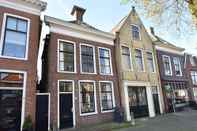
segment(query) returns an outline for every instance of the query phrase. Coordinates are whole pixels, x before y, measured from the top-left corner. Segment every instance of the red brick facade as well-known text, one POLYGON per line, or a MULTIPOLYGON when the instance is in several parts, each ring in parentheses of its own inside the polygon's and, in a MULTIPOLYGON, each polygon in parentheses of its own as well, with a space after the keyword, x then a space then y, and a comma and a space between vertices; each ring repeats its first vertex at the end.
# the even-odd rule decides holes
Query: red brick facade
MULTIPOLYGON (((27 53, 28 59, 26 60, 18 60, 14 59, 2 58, 0 56, 0 69, 3 70, 10 70, 23 71, 27 73, 26 90, 25 109, 25 116, 30 115, 31 115, 34 124, 35 120, 35 104, 36 96, 37 76, 37 65, 38 51, 40 35, 40 16, 27 13, 19 11, 14 9, 2 7, 0 7, 0 30, 2 30, 4 14, 6 13, 23 17, 30 19, 30 25, 29 40, 28 55, 27 53)), ((0 35, 1 36, 2 36, 1 32, 0 35)))
POLYGON ((48 73, 44 75, 49 78, 47 79, 48 83, 47 87, 48 87, 49 91, 51 94, 51 120, 53 124, 57 125, 57 110, 58 102, 57 98, 58 98, 57 94, 58 94, 57 88, 58 80, 62 79, 67 80, 74 80, 75 96, 76 127, 80 126, 97 123, 108 121, 111 121, 113 118, 113 113, 101 113, 99 87, 99 81, 112 81, 113 83, 115 99, 116 106, 120 106, 119 100, 118 81, 116 68, 115 59, 115 47, 111 45, 108 45, 104 43, 100 43, 96 42, 68 36, 55 33, 50 33, 50 38, 48 45, 47 61, 48 65, 43 67, 49 69, 45 71, 48 73), (76 57, 77 73, 73 74, 74 73, 58 73, 57 70, 57 56, 58 58, 57 53, 58 39, 66 40, 75 42, 76 44, 76 57), (80 116, 79 101, 79 92, 78 81, 80 80, 94 80, 96 83, 96 91, 97 109, 98 113, 93 115, 84 116, 80 116), (79 46, 80 43, 84 43, 89 44, 95 46, 95 50, 96 56, 95 54, 96 62, 96 68, 97 74, 80 74, 80 50, 79 46), (107 48, 111 50, 111 54, 113 75, 104 76, 99 74, 99 68, 98 51, 98 47, 103 47, 107 48))

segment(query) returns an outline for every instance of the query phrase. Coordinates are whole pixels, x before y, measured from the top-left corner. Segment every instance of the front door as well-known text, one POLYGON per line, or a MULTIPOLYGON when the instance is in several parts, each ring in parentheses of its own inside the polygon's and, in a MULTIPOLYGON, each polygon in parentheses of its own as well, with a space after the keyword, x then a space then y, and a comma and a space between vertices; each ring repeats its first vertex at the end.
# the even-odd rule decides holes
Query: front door
POLYGON ((160 113, 159 99, 158 94, 153 94, 153 98, 155 111, 155 112, 158 116, 160 113))
POLYGON ((60 129, 73 127, 73 110, 72 112, 73 105, 72 98, 72 94, 68 93, 69 94, 64 93, 60 93, 60 109, 59 107, 60 111, 60 129))
POLYGON ((46 94, 38 94, 36 100, 36 131, 48 131, 49 122, 48 119, 49 115, 48 117, 49 111, 49 96, 48 94, 44 95, 46 94))
POLYGON ((0 90, 0 131, 20 131, 21 122, 21 118, 22 100, 22 90, 2 90, 4 89, 0 90))
POLYGON ((134 116, 134 118, 144 117, 149 115, 148 106, 146 92, 146 88, 144 87, 128 87, 129 101, 130 108, 130 112, 133 112, 134 116))

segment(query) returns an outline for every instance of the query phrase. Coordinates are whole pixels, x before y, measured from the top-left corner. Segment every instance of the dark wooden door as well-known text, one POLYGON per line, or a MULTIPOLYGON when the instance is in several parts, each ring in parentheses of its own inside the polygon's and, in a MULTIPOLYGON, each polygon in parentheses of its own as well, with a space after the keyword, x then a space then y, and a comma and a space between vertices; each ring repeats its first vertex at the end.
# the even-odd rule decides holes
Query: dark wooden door
POLYGON ((37 95, 36 104, 36 131, 48 131, 48 116, 49 118, 48 114, 49 108, 48 109, 49 105, 49 95, 37 95))
POLYGON ((146 88, 144 87, 130 87, 128 88, 129 94, 129 98, 130 112, 133 112, 134 114, 134 118, 144 117, 149 115, 148 106, 146 92, 146 88))
POLYGON ((21 118, 22 100, 22 90, 0 90, 0 131, 20 131, 21 123, 21 118))
POLYGON ((62 95, 60 92, 60 109, 59 107, 60 111, 60 129, 68 128, 73 127, 73 113, 72 109, 73 107, 72 94, 66 94, 62 93, 62 95))
POLYGON ((160 114, 160 109, 159 102, 159 98, 158 94, 153 94, 153 98, 155 111, 156 114, 160 114))

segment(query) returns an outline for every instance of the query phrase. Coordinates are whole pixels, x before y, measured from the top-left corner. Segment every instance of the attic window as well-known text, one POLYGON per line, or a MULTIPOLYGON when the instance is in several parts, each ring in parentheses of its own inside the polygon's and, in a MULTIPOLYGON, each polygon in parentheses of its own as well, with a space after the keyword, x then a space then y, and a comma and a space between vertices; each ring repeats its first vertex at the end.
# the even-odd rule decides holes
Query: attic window
POLYGON ((132 38, 135 40, 140 40, 140 31, 139 26, 135 25, 131 25, 132 34, 132 38))

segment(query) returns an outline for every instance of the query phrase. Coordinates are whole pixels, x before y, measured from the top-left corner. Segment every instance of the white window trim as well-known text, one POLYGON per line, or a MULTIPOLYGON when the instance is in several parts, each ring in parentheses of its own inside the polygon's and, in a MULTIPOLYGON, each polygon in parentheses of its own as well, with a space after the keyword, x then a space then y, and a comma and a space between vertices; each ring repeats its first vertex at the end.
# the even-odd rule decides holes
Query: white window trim
MULTIPOLYGON (((140 48, 135 48, 135 50, 140 50, 141 51, 141 55, 142 55, 142 63, 143 65, 142 65, 143 66, 143 70, 142 71, 140 71, 137 69, 137 72, 146 72, 146 69, 145 69, 144 54, 143 54, 143 49, 140 49, 140 48)), ((136 63, 136 51, 135 51, 135 63, 136 63)), ((137 68, 137 67, 136 67, 137 68)))
POLYGON ((114 109, 105 111, 103 111, 102 103, 101 96, 101 83, 110 83, 111 84, 112 92, 112 98, 113 102, 112 105, 113 103, 113 108, 117 107, 116 106, 115 101, 114 88, 114 86, 112 81, 99 81, 99 87, 100 101, 101 113, 105 113, 114 112, 114 109))
POLYGON ((179 57, 173 57, 173 62, 175 67, 174 59, 178 59, 179 68, 180 72, 180 75, 178 75, 174 74, 177 76, 183 76, 181 66, 181 62, 179 57))
POLYGON ((140 26, 136 24, 131 24, 131 33, 132 37, 131 35, 132 40, 137 41, 141 41, 141 37, 140 26), (139 34, 139 40, 134 39, 133 37, 132 30, 132 26, 136 26, 138 28, 139 34))
POLYGON ((164 74, 167 76, 172 76, 172 68, 170 56, 164 55, 162 55, 162 60, 164 66, 164 56, 165 57, 167 57, 169 61, 170 67, 170 74, 166 74, 165 69, 165 68, 163 65, 164 69, 164 74))
POLYGON ((0 58, 16 59, 17 60, 28 60, 28 54, 29 44, 29 40, 30 34, 29 36, 30 32, 30 24, 31 22, 29 18, 24 17, 20 16, 7 13, 4 13, 2 28, 1 35, 2 33, 0 43, 0 58), (9 17, 9 16, 17 18, 24 20, 28 21, 27 22, 27 33, 26 42, 26 46, 25 57, 23 58, 14 57, 10 56, 6 56, 2 55, 3 45, 4 44, 5 30, 7 17, 9 17))
POLYGON ((129 49, 130 57, 131 69, 124 69, 122 65, 121 68, 122 66, 122 70, 127 71, 133 71, 133 65, 132 56, 132 52, 130 47, 124 44, 121 44, 121 64, 123 64, 122 57, 122 47, 130 48, 129 49))
POLYGON ((73 108, 73 129, 76 125, 76 117, 75 112, 76 114, 75 107, 75 84, 74 80, 71 80, 59 79, 57 83, 57 88, 58 100, 56 101, 58 101, 57 105, 58 103, 57 108, 57 126, 59 130, 60 126, 60 112, 59 111, 60 107, 59 109, 60 103, 60 99, 59 94, 61 93, 59 89, 59 83, 63 81, 64 82, 72 82, 73 88, 72 92, 63 92, 66 94, 67 93, 68 94, 72 94, 72 98, 73 108))
MULTIPOLYGON (((24 81, 23 79, 24 84, 23 82, 23 88, 17 89, 18 90, 22 90, 23 92, 22 98, 22 102, 21 117, 21 123, 20 130, 22 131, 23 125, 25 118, 25 112, 26 98, 26 86, 27 76, 27 72, 23 71, 14 70, 0 69, 0 72, 15 73, 20 73, 24 75, 24 81)), ((13 88, 13 89, 10 87, 3 87, 1 88, 0 86, 0 90, 6 90, 4 89, 9 90, 16 90, 16 88, 13 88)))
POLYGON ((97 105, 96 92, 96 82, 93 80, 79 80, 78 83, 79 87, 78 85, 79 89, 79 104, 80 116, 83 116, 94 115, 98 113, 97 109, 97 105), (83 82, 92 82, 94 86, 94 96, 95 108, 95 112, 87 113, 82 113, 81 110, 81 96, 80 98, 81 93, 80 95, 81 91, 80 83, 82 83, 83 82))
POLYGON ((57 46, 58 46, 57 49, 57 72, 60 73, 77 73, 76 60, 76 43, 72 41, 62 39, 58 39, 57 42, 58 43, 57 46), (60 47, 59 49, 60 45, 60 42, 66 42, 70 43, 74 45, 74 72, 70 71, 61 71, 59 65, 60 67, 59 60, 60 56, 59 55, 59 51, 60 47))
POLYGON ((100 75, 113 75, 112 61, 111 53, 111 49, 103 47, 98 47, 98 52, 99 66, 99 71, 100 75), (111 73, 109 74, 101 73, 100 59, 100 53, 99 49, 104 49, 109 51, 110 63, 110 67, 111 73))
POLYGON ((48 130, 50 131, 50 117, 51 119, 50 112, 50 108, 51 100, 50 93, 36 93, 36 95, 47 95, 48 97, 48 130))
MULTIPOLYGON (((191 80, 193 85, 197 85, 197 83, 194 82, 192 78, 194 76, 195 77, 196 75, 194 74, 197 74, 197 71, 190 71, 191 80)), ((195 79, 196 79, 197 78, 195 78, 195 79)))
POLYGON ((80 73, 83 74, 97 74, 96 68, 96 64, 95 53, 95 46, 88 44, 84 43, 80 43, 80 73), (81 51, 81 47, 82 45, 92 47, 93 49, 93 53, 94 67, 94 72, 93 73, 85 72, 82 71, 82 62, 81 51))
MULTIPOLYGON (((151 51, 146 51, 146 53, 151 53, 152 54, 153 64, 153 69, 154 71, 150 73, 156 73, 156 69, 154 56, 153 54, 155 54, 151 51)), ((146 55, 147 57, 147 54, 146 55)), ((150 72, 150 71, 149 70, 149 72, 150 72)))

